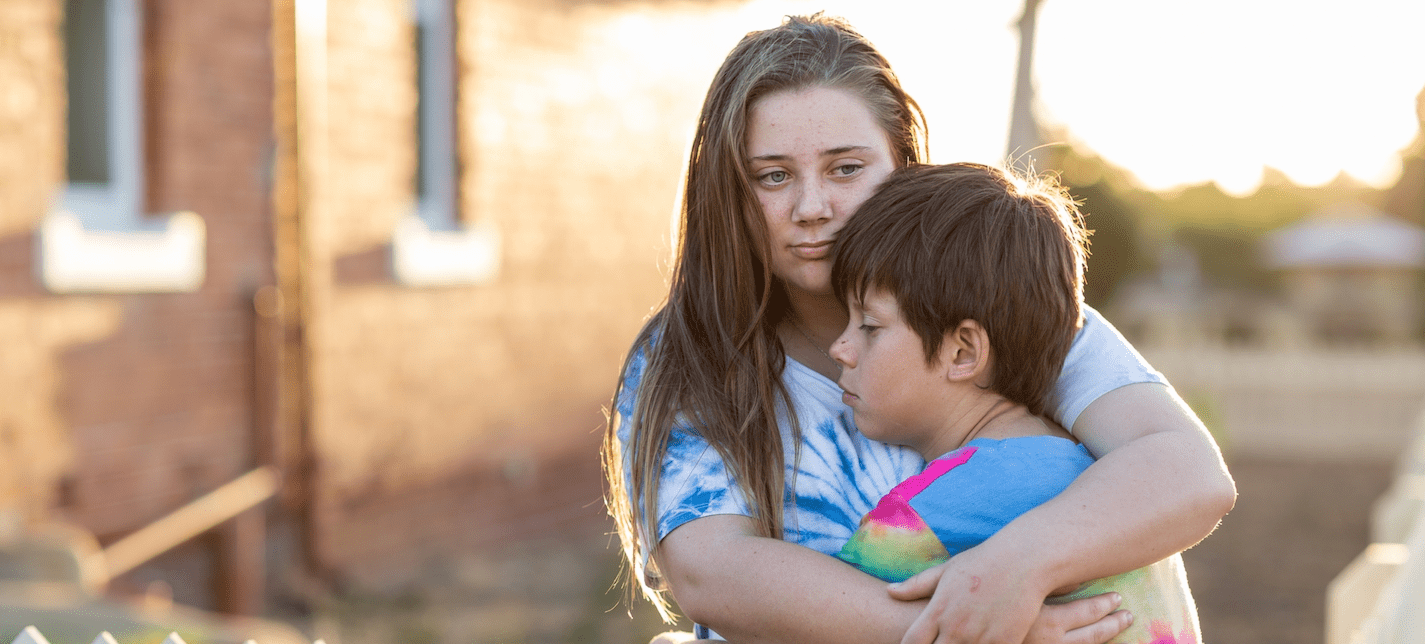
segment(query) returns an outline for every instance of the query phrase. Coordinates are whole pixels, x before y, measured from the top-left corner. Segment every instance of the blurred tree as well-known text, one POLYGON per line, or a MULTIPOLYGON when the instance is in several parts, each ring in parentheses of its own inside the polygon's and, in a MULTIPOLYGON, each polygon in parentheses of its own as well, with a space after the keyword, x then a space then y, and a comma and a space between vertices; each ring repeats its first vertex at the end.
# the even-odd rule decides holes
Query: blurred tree
POLYGON ((1340 185, 1315 189, 1296 186, 1283 173, 1271 168, 1265 168, 1263 174, 1262 184, 1254 194, 1244 197, 1234 197, 1225 193, 1214 183, 1210 182, 1189 187, 1163 196, 1161 216, 1172 228, 1195 227, 1202 228, 1235 227, 1262 231, 1276 228, 1296 220, 1325 205, 1339 201, 1361 198, 1359 186, 1352 190, 1340 185))
POLYGON ((1232 226, 1206 227, 1188 225, 1175 230, 1172 237, 1175 242, 1192 250, 1198 261, 1199 270, 1206 286, 1220 289, 1247 290, 1265 294, 1273 292, 1277 287, 1275 277, 1262 263, 1259 248, 1264 231, 1232 226))
POLYGON ((1388 191, 1382 209, 1417 224, 1425 225, 1425 89, 1417 97, 1417 115, 1420 125, 1415 138, 1409 146, 1401 152, 1402 162, 1402 171, 1398 183, 1388 191))
POLYGON ((1083 186, 1069 186, 1071 194, 1080 202, 1086 227, 1093 231, 1090 240, 1091 252, 1087 264, 1084 298, 1091 306, 1102 308, 1120 283, 1146 270, 1148 266, 1139 247, 1137 222, 1131 207, 1103 182, 1083 186))
POLYGON ((1129 183, 1124 172, 1107 164, 1098 157, 1085 154, 1069 146, 1056 146, 1046 160, 1080 206, 1086 228, 1092 231, 1085 283, 1085 301, 1092 306, 1102 309, 1119 285, 1152 267, 1141 247, 1141 206, 1131 201, 1136 195, 1128 188, 1129 183))
MULTIPOLYGON (((1294 184, 1287 175, 1273 168, 1264 168, 1260 187, 1251 195, 1239 197, 1225 193, 1212 181, 1160 194, 1143 189, 1131 174, 1072 144, 1055 145, 1039 156, 1046 170, 1057 174, 1084 211, 1086 227, 1093 231, 1085 290, 1086 302, 1103 308, 1119 286, 1126 281, 1157 270, 1162 244, 1175 243, 1194 252, 1207 287, 1269 294, 1277 290, 1277 278, 1263 266, 1259 249, 1261 238, 1271 230, 1296 222, 1316 211, 1344 202, 1359 202, 1379 208, 1409 202, 1405 216, 1425 222, 1425 206, 1401 194, 1425 200, 1425 133, 1404 154, 1406 170, 1397 186, 1388 190, 1376 190, 1344 174, 1324 186, 1305 187, 1294 184)), ((1048 140, 1072 140, 1065 132, 1053 132, 1048 140)), ((1425 93, 1421 94, 1422 117, 1425 117, 1425 93)))

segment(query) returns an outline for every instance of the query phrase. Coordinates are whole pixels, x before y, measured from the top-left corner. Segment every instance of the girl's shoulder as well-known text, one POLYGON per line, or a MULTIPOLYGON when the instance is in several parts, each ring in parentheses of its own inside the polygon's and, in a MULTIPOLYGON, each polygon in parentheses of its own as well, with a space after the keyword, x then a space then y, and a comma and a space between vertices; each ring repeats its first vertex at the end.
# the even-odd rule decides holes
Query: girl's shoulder
POLYGON ((619 386, 620 399, 625 394, 631 395, 641 382, 645 371, 657 347, 661 334, 661 322, 664 311, 659 311, 644 324, 625 355, 620 375, 619 386))

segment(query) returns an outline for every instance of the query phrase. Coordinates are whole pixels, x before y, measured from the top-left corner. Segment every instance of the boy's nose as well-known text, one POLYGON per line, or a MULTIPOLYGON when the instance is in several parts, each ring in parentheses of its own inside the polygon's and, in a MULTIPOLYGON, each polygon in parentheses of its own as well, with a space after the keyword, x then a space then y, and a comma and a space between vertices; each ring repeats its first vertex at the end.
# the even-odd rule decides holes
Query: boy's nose
POLYGON ((849 367, 853 366, 854 358, 854 353, 851 349, 849 341, 844 333, 836 339, 830 347, 829 354, 836 362, 844 367, 849 367))

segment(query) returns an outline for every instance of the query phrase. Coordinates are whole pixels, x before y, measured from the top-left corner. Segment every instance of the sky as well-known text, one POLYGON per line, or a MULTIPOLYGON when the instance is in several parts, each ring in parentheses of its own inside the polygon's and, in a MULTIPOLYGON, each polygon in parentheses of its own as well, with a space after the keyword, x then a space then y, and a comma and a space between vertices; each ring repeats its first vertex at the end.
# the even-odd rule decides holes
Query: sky
MULTIPOLYGON (((1396 182, 1401 154, 1420 129, 1414 100, 1425 86, 1425 2, 1414 0, 1195 0, 1189 3, 1134 0, 1043 0, 1039 14, 1034 64, 1039 120, 1077 144, 1130 171, 1147 189, 1164 190, 1211 181, 1233 194, 1251 193, 1268 165, 1303 185, 1324 185, 1342 172, 1377 188, 1396 182)), ((928 113, 933 161, 1004 161, 1018 50, 1017 22, 1022 0, 856 1, 751 0, 699 21, 699 29, 668 46, 704 50, 707 77, 743 32, 776 25, 782 15, 820 10, 845 17, 885 53, 907 88, 928 113)))

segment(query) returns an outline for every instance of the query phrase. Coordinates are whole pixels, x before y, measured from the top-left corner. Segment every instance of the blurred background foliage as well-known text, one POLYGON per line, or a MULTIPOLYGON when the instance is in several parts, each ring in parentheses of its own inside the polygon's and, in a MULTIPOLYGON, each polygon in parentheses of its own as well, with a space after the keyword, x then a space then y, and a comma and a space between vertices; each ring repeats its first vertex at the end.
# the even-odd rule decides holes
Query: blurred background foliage
MULTIPOLYGON (((1204 286, 1221 290, 1243 291, 1269 297, 1279 294, 1279 278, 1263 264, 1260 250, 1264 237, 1273 230, 1289 225, 1337 203, 1358 203, 1386 211, 1417 224, 1425 223, 1425 212, 1392 212, 1391 192, 1401 187, 1375 189, 1344 175, 1323 186, 1298 186, 1281 172, 1265 167, 1260 187, 1250 195, 1235 197, 1209 182, 1162 194, 1141 188, 1129 172, 1074 144, 1055 145, 1046 159, 1049 172, 1056 173, 1080 205, 1087 227, 1093 231, 1085 292, 1086 302, 1097 308, 1107 307, 1119 287, 1132 279, 1160 271, 1164 247, 1180 246, 1194 254, 1204 286)), ((1406 166, 1425 163, 1419 142, 1402 154, 1406 166)))

